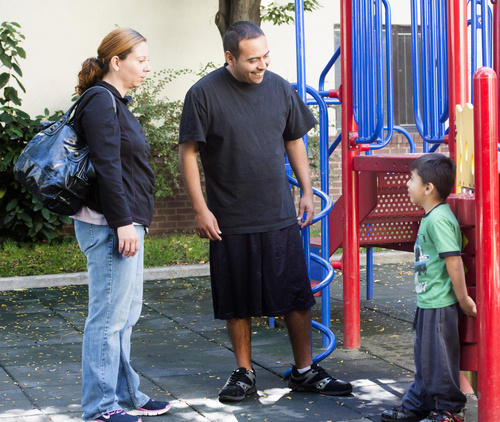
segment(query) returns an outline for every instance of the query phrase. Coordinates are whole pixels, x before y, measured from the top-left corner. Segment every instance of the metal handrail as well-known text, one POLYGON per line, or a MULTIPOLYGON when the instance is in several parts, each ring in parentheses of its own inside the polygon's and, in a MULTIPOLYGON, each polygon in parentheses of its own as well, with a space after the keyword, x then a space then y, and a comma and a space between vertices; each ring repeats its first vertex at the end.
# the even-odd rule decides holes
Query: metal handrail
MULTIPOLYGON (((491 9, 488 5, 488 0, 468 0, 467 4, 470 9, 470 19, 468 19, 468 25, 471 29, 471 33, 470 37, 471 43, 471 77, 470 75, 471 81, 470 86, 473 87, 473 79, 475 71, 478 69, 478 44, 477 39, 479 30, 481 30, 481 50, 482 66, 492 67, 492 30, 493 14, 491 9), (478 4, 480 7, 482 13, 478 16, 477 9, 478 4)), ((473 104, 473 91, 471 88, 471 101, 473 104)))
POLYGON ((424 141, 424 152, 428 152, 428 143, 442 143, 446 132, 445 123, 448 118, 448 89, 447 50, 447 23, 445 2, 438 0, 421 0, 421 27, 422 61, 422 75, 420 79, 420 67, 419 63, 420 53, 418 34, 418 7, 417 0, 411 0, 411 26, 413 81, 413 103, 415 124, 419 133, 424 141), (423 109, 424 115, 420 114, 423 109))
MULTIPOLYGON (((329 171, 327 151, 328 151, 328 116, 326 104, 321 96, 314 90, 306 85, 305 66, 304 16, 304 5, 303 0, 295 0, 296 45, 297 59, 297 83, 291 85, 294 85, 302 99, 306 102, 307 92, 314 97, 319 104, 320 112, 320 137, 321 175, 321 191, 313 187, 313 192, 322 199, 322 211, 313 218, 313 224, 321 219, 322 240, 325 242, 325 247, 322 247, 322 252, 328 253, 328 215, 333 206, 333 202, 328 195, 329 185, 329 171)), ((313 359, 320 360, 329 355, 334 349, 336 345, 335 337, 330 329, 330 298, 329 289, 325 287, 322 297, 322 324, 312 320, 312 325, 317 327, 320 326, 320 331, 324 333, 323 338, 323 347, 328 350, 328 354, 323 353, 313 359)), ((314 257, 310 249, 310 243, 309 228, 303 231, 303 241, 305 254, 309 267, 310 261, 314 257)), ((297 181, 287 174, 288 179, 291 184, 298 186, 297 181)), ((307 134, 304 139, 307 150, 307 134)), ((327 263, 331 268, 331 263, 327 263)))
POLYGON ((363 0, 353 0, 352 36, 353 40, 353 103, 355 120, 359 123, 357 143, 370 143, 375 142, 380 138, 384 123, 384 103, 383 62, 379 58, 383 56, 382 52, 383 46, 381 4, 381 0, 376 0, 367 2, 363 0), (372 106, 375 101, 375 107, 372 106))

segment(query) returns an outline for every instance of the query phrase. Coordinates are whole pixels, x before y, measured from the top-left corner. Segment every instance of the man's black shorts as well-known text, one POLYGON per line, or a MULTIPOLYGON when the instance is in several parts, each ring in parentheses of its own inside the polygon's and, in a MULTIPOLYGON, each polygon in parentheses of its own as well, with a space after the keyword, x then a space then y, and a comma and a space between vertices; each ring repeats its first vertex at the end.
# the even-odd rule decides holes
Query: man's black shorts
POLYGON ((261 233, 241 234, 222 236, 222 241, 210 241, 210 266, 213 302, 215 318, 220 319, 242 318, 248 316, 275 316, 284 315, 295 310, 305 310, 311 308, 315 303, 309 279, 298 225, 294 225, 279 230, 261 233))

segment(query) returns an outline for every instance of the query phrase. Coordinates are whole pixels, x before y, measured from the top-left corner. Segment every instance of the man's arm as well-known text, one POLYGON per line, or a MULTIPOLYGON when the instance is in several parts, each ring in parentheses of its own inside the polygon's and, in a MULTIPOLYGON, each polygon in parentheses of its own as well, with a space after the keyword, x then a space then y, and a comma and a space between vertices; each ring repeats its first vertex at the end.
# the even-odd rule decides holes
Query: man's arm
POLYGON ((199 170, 197 160, 198 150, 198 146, 196 142, 182 142, 179 146, 179 161, 181 173, 189 196, 195 212, 195 228, 199 237, 203 238, 207 238, 211 240, 221 240, 220 234, 221 234, 216 218, 207 206, 202 190, 199 170))
POLYGON ((445 259, 446 267, 452 283, 461 308, 462 310, 467 316, 476 317, 477 311, 476 305, 473 300, 468 294, 466 284, 462 258, 459 256, 447 256, 445 259))
POLYGON ((308 226, 312 222, 314 215, 314 204, 313 193, 309 169, 307 154, 303 140, 300 138, 296 140, 285 142, 285 149, 291 166, 297 180, 302 191, 302 196, 299 205, 299 210, 298 221, 301 228, 308 226), (302 221, 305 212, 307 214, 306 219, 302 221))

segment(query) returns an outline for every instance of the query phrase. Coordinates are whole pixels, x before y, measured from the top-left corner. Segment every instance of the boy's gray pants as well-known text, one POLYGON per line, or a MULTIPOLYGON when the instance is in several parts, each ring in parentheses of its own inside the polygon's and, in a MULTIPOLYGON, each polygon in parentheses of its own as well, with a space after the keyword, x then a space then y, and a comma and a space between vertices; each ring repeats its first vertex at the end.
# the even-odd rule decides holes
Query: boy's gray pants
POLYGON ((419 411, 446 410, 452 412, 460 412, 464 407, 467 399, 460 389, 460 372, 459 367, 460 355, 459 325, 462 313, 458 303, 447 307, 434 309, 417 308, 414 323, 415 336, 414 351, 414 358, 416 369, 414 381, 403 398, 403 406, 408 410, 419 411))

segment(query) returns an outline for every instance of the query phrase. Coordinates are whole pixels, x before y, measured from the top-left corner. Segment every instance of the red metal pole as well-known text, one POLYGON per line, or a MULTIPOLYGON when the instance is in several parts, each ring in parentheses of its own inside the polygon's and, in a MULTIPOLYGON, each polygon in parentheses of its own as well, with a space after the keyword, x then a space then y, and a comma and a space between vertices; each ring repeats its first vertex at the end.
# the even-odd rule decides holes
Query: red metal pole
POLYGON ((468 47, 467 24, 467 0, 448 0, 448 53, 449 93, 449 129, 448 140, 450 156, 456 163, 456 113, 455 109, 456 105, 464 106, 468 99, 468 47))
POLYGON ((500 421, 500 280, 500 220, 498 158, 497 151, 498 130, 497 111, 498 107, 497 96, 497 78, 493 69, 484 67, 477 70, 473 78, 474 100, 474 140, 475 170, 476 232, 476 245, 481 245, 476 252, 476 279, 478 314, 478 418, 479 422, 500 421))
MULTIPOLYGON (((500 14, 500 7, 498 2, 499 0, 492 1, 493 5, 493 68, 498 76, 500 69, 500 14)), ((498 97, 500 100, 500 84, 497 82, 497 91, 498 97)), ((500 107, 497 107, 498 111, 497 112, 498 121, 500 121, 500 107)))
POLYGON ((342 92, 342 190, 344 217, 343 224, 343 254, 344 262, 343 285, 344 335, 344 348, 360 348, 360 316, 359 251, 359 215, 358 174, 353 168, 353 158, 359 154, 355 142, 357 127, 353 116, 352 78, 352 28, 351 24, 352 12, 351 0, 341 0, 341 70, 342 92))

